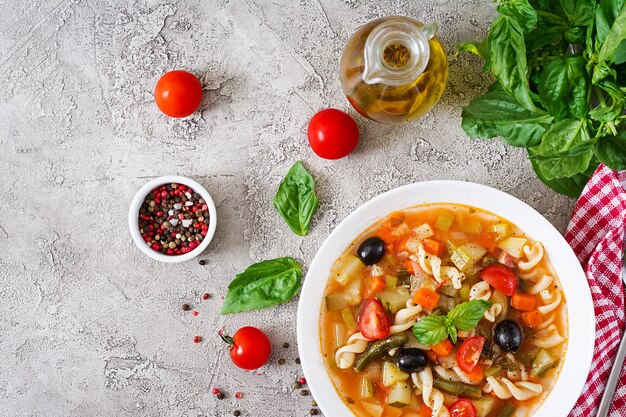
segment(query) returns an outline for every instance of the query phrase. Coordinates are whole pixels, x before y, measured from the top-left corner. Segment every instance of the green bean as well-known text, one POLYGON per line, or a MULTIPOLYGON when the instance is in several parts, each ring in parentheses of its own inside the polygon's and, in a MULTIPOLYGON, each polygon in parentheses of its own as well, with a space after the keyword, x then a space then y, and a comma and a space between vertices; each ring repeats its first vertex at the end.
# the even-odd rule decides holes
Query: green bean
POLYGON ((513 405, 509 403, 505 407, 497 416, 498 417, 510 417, 514 414, 516 410, 516 406, 513 405))
POLYGON ((434 387, 448 392, 452 394, 477 399, 481 398, 482 394, 480 387, 459 382, 445 380, 438 376, 434 376, 433 383, 434 387))
POLYGON ((408 341, 407 335, 403 333, 400 333, 389 336, 388 338, 374 342, 369 346, 367 350, 358 357, 354 365, 354 369, 357 373, 363 371, 370 362, 390 350, 401 346, 408 341))

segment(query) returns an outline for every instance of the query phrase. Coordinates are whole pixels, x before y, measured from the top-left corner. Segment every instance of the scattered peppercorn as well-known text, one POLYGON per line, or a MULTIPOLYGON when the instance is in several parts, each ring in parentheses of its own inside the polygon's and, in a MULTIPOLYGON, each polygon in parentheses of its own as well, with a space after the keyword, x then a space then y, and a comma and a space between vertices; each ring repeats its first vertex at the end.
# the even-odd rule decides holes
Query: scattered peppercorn
POLYGON ((284 358, 279 358, 277 362, 278 362, 279 365, 284 365, 286 362, 284 358))
POLYGON ((206 300, 210 298, 210 294, 208 293, 204 293, 202 296, 202 300, 206 300))
POLYGON ((346 397, 346 402, 349 404, 353 404, 355 403, 354 399, 353 399, 350 397, 346 397))
POLYGON ((241 416, 241 412, 239 410, 235 410, 233 413, 233 415, 239 417, 237 416, 241 416))
POLYGON ((303 377, 300 378, 300 383, 303 385, 307 384, 306 383, 306 379, 303 377))
POLYGON ((199 246, 208 232, 209 226, 209 217, 208 206, 203 198, 191 188, 185 185, 176 183, 162 185, 152 190, 145 198, 139 210, 138 219, 139 231, 146 244, 154 250, 163 254, 173 256, 181 255, 190 252, 199 246))
POLYGON ((222 392, 218 392, 216 395, 216 397, 220 400, 221 400, 225 398, 225 396, 222 392))
POLYGON ((182 310, 185 311, 189 311, 191 308, 189 304, 185 303, 186 304, 182 304, 182 310))
POLYGON ((282 347, 283 345, 283 349, 284 348, 286 349, 290 347, 288 346, 290 346, 288 342, 284 342, 286 343, 283 343, 282 347))
POLYGON ((201 260, 199 260, 199 265, 204 266, 206 263, 207 262, 203 259, 201 260))
POLYGON ((303 386, 302 385, 299 381, 295 381, 292 385, 292 387, 294 390, 299 389, 303 386))
POLYGON ((212 394, 216 395, 217 394, 220 392, 218 388, 213 388, 212 390, 212 394))
POLYGON ((296 364, 300 364, 301 362, 300 358, 296 358, 295 361, 296 364))
POLYGON ((310 410, 310 415, 318 415, 318 410, 314 408, 310 410))
POLYGON ((191 313, 195 316, 198 316, 199 312, 195 310, 191 313))
POLYGON ((299 393, 303 396, 307 396, 309 395, 309 391, 305 389, 304 389, 299 393))
POLYGON ((193 340, 195 344, 196 343, 200 343, 202 340, 201 336, 195 336, 193 340))
POLYGON ((317 404, 315 400, 312 400, 311 402, 311 406, 313 407, 317 407, 317 404))
POLYGON ((242 399, 244 394, 242 392, 238 392, 235 394, 235 398, 238 399, 242 399))

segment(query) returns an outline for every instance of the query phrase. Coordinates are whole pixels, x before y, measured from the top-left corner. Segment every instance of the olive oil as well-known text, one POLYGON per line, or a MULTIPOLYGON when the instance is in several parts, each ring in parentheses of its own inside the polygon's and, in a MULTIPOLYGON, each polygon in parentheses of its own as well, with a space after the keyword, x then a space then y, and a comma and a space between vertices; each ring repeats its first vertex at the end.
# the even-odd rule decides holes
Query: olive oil
POLYGON ((340 68, 343 91, 354 108, 362 115, 376 121, 384 123, 400 123, 413 121, 432 109, 442 95, 446 85, 448 73, 447 59, 443 47, 437 38, 433 36, 436 29, 436 25, 424 25, 416 20, 404 17, 388 17, 375 20, 361 27, 348 42, 342 55, 340 68))

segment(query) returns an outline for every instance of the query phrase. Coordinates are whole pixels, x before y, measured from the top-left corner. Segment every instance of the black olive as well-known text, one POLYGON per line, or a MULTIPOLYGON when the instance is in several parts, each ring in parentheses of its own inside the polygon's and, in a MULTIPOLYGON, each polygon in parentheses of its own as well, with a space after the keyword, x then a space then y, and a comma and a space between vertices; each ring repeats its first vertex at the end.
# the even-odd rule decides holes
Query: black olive
POLYGON ((357 254, 359 258, 364 264, 368 265, 372 265, 378 262, 384 256, 385 250, 385 244, 380 238, 376 237, 372 237, 367 239, 360 245, 358 249, 357 254))
POLYGON ((396 353, 396 358, 397 364, 400 370, 407 373, 419 372, 423 370, 428 363, 428 357, 425 351, 421 349, 417 348, 402 348, 396 353))
POLYGON ((518 352, 523 340, 522 328, 518 323, 512 320, 503 320, 496 325, 494 331, 494 342, 503 350, 507 352, 518 352))

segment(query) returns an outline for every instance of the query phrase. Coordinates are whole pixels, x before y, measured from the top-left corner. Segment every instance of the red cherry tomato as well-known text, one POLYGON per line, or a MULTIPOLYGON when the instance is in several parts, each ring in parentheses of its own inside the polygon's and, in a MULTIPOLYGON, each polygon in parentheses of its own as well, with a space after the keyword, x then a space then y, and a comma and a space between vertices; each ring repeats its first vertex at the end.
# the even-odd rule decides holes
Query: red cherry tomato
POLYGON ((354 120, 345 112, 333 108, 323 110, 314 115, 309 124, 308 129, 308 137, 309 143, 314 152, 322 158, 334 160, 342 158, 351 153, 357 146, 359 135, 358 127, 354 120))
POLYGON ((451 417, 476 417, 477 413, 476 408, 472 402, 466 399, 460 399, 452 404, 449 410, 451 417))
POLYGON ((518 277, 512 270, 505 266, 500 264, 493 264, 484 268, 480 273, 480 278, 496 289, 509 296, 513 296, 518 285, 518 277))
POLYGON ((388 337, 390 333, 390 329, 389 320, 386 312, 379 300, 375 299, 371 299, 366 302, 361 311, 359 317, 359 327, 361 332, 364 337, 370 340, 378 340, 388 337))
POLYGON ((199 80, 192 74, 186 71, 175 70, 166 73, 159 79, 155 87, 154 95, 157 106, 164 114, 174 118, 180 118, 189 116, 197 110, 200 104, 202 97, 202 87, 199 80))
POLYGON ((461 344, 457 351, 456 355, 457 363, 462 370, 467 373, 472 373, 478 363, 485 341, 485 337, 475 336, 467 339, 461 344))
POLYGON ((271 348, 270 342, 265 333, 255 327, 247 326, 238 330, 232 337, 220 334, 221 338, 230 345, 230 355, 233 363, 240 368, 248 370, 253 370, 259 368, 265 364, 270 356, 271 348))

